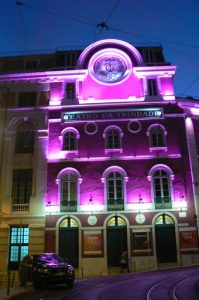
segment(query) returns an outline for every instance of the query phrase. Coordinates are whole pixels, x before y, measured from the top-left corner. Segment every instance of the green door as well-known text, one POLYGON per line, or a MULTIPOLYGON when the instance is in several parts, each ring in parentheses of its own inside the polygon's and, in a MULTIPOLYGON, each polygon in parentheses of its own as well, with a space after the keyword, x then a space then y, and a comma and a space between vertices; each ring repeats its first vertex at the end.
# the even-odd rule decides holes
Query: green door
POLYGON ((76 268, 80 267, 79 266, 79 233, 77 221, 71 218, 66 218, 60 223, 59 232, 59 255, 60 255, 67 258, 69 262, 70 263, 76 268))
POLYGON ((121 253, 126 250, 127 250, 127 232, 126 223, 124 219, 120 217, 113 217, 108 221, 107 226, 107 263, 108 267, 115 267, 120 266, 120 261, 121 253))
POLYGON ((161 216, 157 217, 159 218, 159 222, 156 222, 155 227, 156 248, 157 257, 157 261, 160 263, 168 263, 177 262, 177 257, 176 240, 175 227, 173 219, 169 216, 164 214, 161 216), (162 219, 160 223, 160 217, 162 219))

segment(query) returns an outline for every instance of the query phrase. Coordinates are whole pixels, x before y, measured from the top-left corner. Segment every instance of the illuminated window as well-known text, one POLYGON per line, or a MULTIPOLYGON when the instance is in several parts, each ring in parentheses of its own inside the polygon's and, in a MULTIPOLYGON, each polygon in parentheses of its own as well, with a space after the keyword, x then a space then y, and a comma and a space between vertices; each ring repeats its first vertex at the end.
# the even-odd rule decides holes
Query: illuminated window
POLYGON ((107 223, 107 227, 126 227, 126 225, 127 225, 125 220, 122 218, 118 216, 117 216, 110 218, 107 223))
POLYGON ((29 248, 29 228, 27 227, 11 227, 10 230, 10 236, 9 255, 9 269, 11 270, 15 270, 19 268, 19 265, 21 261, 22 261, 24 256, 28 254, 29 248))
POLYGON ((30 199, 32 192, 32 169, 16 169, 18 170, 13 170, 13 174, 12 193, 12 210, 15 211, 22 211, 27 210, 29 209, 29 205, 30 199))
POLYGON ((24 122, 17 127, 15 142, 15 154, 19 154, 32 153, 34 152, 35 136, 35 132, 33 124, 29 122, 24 122))
POLYGON ((77 210, 77 206, 78 184, 78 180, 77 175, 73 172, 68 172, 64 174, 63 174, 61 178, 61 195, 60 208, 61 212, 68 211, 75 211, 77 210))
POLYGON ((156 171, 155 171, 153 175, 153 182, 154 194, 155 208, 172 208, 171 197, 170 178, 168 173, 166 170, 160 169, 156 171))
POLYGON ((63 228, 72 227, 78 227, 78 223, 74 218, 68 217, 64 219, 60 222, 59 227, 63 228))
POLYGON ((157 80, 155 79, 147 79, 147 92, 148 96, 157 96, 159 94, 158 91, 157 80))
POLYGON ((77 150, 77 136, 75 132, 71 131, 68 131, 64 134, 63 139, 63 149, 61 150, 67 150, 69 151, 73 150, 77 150))
POLYGON ((168 215, 165 214, 158 216, 155 221, 155 225, 171 224, 174 224, 174 220, 168 215))

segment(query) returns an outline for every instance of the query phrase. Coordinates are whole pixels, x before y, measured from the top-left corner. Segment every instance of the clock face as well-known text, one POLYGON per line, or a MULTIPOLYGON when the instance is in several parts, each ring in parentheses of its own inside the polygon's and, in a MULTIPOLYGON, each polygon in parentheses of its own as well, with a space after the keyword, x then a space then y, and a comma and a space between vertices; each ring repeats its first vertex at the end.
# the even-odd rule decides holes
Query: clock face
POLYGON ((108 56, 104 56, 100 57, 96 60, 94 64, 93 69, 95 76, 99 81, 107 83, 113 83, 118 82, 123 79, 124 76, 127 70, 127 66, 125 61, 120 57, 116 55, 112 55, 108 56))
POLYGON ((89 225, 95 225, 97 222, 97 217, 95 216, 89 216, 87 220, 89 225))
POLYGON ((144 223, 145 221, 145 216, 142 214, 137 214, 135 218, 136 222, 140 224, 144 223))

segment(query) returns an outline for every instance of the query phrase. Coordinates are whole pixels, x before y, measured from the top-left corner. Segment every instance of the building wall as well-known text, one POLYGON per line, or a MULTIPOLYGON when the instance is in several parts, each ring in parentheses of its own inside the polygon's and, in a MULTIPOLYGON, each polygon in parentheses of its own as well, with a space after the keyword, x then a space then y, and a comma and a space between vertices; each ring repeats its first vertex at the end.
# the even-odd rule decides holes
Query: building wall
POLYGON ((158 227, 166 219, 173 231, 176 258, 172 265, 185 265, 198 262, 198 203, 199 199, 198 184, 198 137, 197 102, 175 98, 172 79, 175 74, 175 66, 170 66, 163 61, 149 66, 135 47, 121 41, 109 40, 97 42, 84 50, 78 60, 76 69, 65 66, 65 55, 59 70, 50 70, 50 66, 56 66, 56 59, 52 54, 48 58, 52 63, 44 73, 44 57, 37 57, 35 68, 28 72, 25 57, 19 59, 20 64, 16 64, 15 75, 9 71, 12 64, 8 58, 1 62, 2 72, 9 73, 0 75, 0 88, 8 90, 9 94, 1 92, 1 106, 0 157, 2 162, 0 200, 0 252, 3 258, 0 263, 0 272, 8 270, 10 247, 10 234, 12 226, 29 228, 29 239, 28 248, 30 253, 53 252, 68 255, 77 260, 77 276, 93 276, 118 271, 119 261, 117 266, 110 265, 110 244, 111 228, 117 227, 121 240, 117 247, 122 247, 123 242, 128 251, 130 270, 141 271, 158 267, 158 227), (32 192, 26 210, 13 211, 13 169, 33 169, 32 192), (155 207, 152 183, 154 166, 162 167, 170 174, 172 207, 155 207), (78 177, 78 188, 77 209, 62 211, 60 207, 60 184, 62 176, 66 170, 75 171, 78 177), (106 175, 112 166, 114 170, 123 173, 124 195, 124 208, 108 209, 106 189, 106 175), (14 153, 18 125, 26 120, 34 124, 35 144, 33 153, 19 154, 14 153), (150 143, 149 130, 154 123, 164 129, 165 146, 161 147, 151 147, 150 143), (121 147, 117 149, 107 149, 105 145, 106 131, 110 126, 119 130, 121 138, 121 147), (66 129, 76 133, 78 147, 73 151, 63 151, 63 140, 66 129), (20 107, 20 92, 37 92, 35 104, 31 106, 20 107), (67 83, 74 83, 75 89, 74 99, 69 99, 67 93, 67 83), (107 56, 118 72, 110 73, 111 64, 107 66, 107 56), (70 243, 77 253, 75 258, 70 251, 70 243), (154 94, 149 93, 149 85, 157 83, 151 87, 154 94), (139 239, 147 244, 139 247, 139 239), (122 65, 123 57, 127 67, 122 65), (111 222, 119 222, 114 227, 111 222), (88 133, 90 125, 93 132, 88 133), (72 243, 78 240, 77 244, 72 243))

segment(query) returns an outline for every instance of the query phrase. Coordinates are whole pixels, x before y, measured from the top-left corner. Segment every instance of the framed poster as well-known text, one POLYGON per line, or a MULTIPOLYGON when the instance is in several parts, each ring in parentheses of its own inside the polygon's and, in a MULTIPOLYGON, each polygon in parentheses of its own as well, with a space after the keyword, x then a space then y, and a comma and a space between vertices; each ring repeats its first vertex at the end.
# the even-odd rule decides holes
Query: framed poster
POLYGON ((185 229, 180 229, 179 234, 180 244, 180 248, 182 251, 193 250, 198 250, 198 234, 196 229, 192 229, 186 228, 188 229, 183 228, 185 229))
POLYGON ((133 252, 150 252, 151 250, 150 244, 150 240, 149 231, 136 230, 132 232, 132 236, 133 252))
POLYGON ((83 256, 102 256, 103 254, 103 235, 101 230, 86 230, 84 231, 83 232, 83 256))

